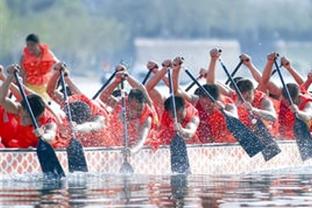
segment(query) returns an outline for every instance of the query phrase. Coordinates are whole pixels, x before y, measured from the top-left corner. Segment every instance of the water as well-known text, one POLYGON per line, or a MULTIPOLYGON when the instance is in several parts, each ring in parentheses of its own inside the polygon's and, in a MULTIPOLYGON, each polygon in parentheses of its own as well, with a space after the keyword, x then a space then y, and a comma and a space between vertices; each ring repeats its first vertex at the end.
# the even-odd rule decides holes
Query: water
POLYGON ((206 175, 172 176, 168 175, 156 176, 134 175, 129 177, 125 177, 120 175, 95 175, 91 173, 85 174, 73 174, 61 181, 49 181, 43 180, 40 176, 28 175, 16 177, 4 178, 0 180, 0 207, 95 207, 225 207, 312 207, 312 177, 311 172, 312 168, 301 169, 285 169, 273 172, 266 172, 243 175, 230 175, 218 176, 206 175))

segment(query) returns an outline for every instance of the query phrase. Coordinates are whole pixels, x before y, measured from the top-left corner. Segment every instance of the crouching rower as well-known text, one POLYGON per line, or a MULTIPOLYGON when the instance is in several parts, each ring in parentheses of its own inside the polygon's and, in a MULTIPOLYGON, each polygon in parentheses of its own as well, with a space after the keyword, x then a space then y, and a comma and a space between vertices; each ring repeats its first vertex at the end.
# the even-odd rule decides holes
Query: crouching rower
POLYGON ((40 127, 37 129, 33 128, 31 119, 26 109, 26 104, 25 100, 18 102, 12 100, 7 97, 10 85, 14 78, 13 72, 17 70, 17 65, 12 65, 8 67, 8 76, 0 88, 0 103, 4 110, 9 113, 15 115, 15 117, 9 117, 10 120, 9 125, 15 125, 7 130, 13 130, 11 134, 10 138, 7 138, 6 145, 8 147, 25 148, 32 147, 36 147, 38 143, 38 137, 40 137, 44 140, 52 144, 56 136, 57 128, 56 121, 54 116, 48 111, 45 104, 40 96, 35 94, 31 94, 27 96, 30 106, 32 109, 35 117, 40 127), (14 119, 17 119, 17 123, 15 123, 14 119))
POLYGON ((112 143, 113 145, 124 146, 123 139, 122 105, 121 101, 115 100, 111 95, 116 88, 122 81, 126 81, 133 87, 130 91, 126 98, 126 109, 127 111, 126 116, 128 124, 127 127, 128 128, 129 144, 130 146, 129 151, 132 155, 137 152, 142 148, 144 144, 150 144, 151 141, 155 139, 155 131, 157 127, 158 120, 156 112, 153 107, 152 102, 144 86, 141 84, 130 75, 126 71, 126 67, 122 65, 117 65, 116 70, 118 71, 113 82, 106 87, 100 96, 101 101, 110 106, 113 110, 111 117, 110 127, 113 133, 112 136, 108 142, 112 143))
POLYGON ((110 132, 106 125, 108 121, 108 114, 96 103, 83 94, 74 83, 70 77, 69 72, 62 63, 59 63, 54 66, 54 72, 48 84, 48 92, 50 96, 55 102, 59 104, 68 117, 68 113, 62 92, 57 89, 57 83, 60 77, 60 71, 64 70, 66 86, 68 90, 69 94, 68 102, 69 104, 72 117, 73 124, 69 124, 66 118, 63 118, 62 123, 60 125, 58 137, 56 143, 53 145, 57 147, 62 147, 67 146, 70 140, 71 136, 71 125, 73 125, 73 129, 76 133, 77 138, 81 141, 82 145, 87 147, 90 146, 104 146, 105 137, 109 137, 110 132))

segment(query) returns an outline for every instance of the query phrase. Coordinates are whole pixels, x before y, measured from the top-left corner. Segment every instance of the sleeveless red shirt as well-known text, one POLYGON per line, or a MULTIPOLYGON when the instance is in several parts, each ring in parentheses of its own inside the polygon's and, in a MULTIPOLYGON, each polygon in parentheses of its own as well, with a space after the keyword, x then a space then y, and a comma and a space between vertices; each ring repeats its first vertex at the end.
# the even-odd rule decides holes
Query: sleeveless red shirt
MULTIPOLYGON (((152 121, 151 127, 149 131, 147 139, 145 143, 147 145, 149 145, 152 140, 155 140, 155 131, 157 128, 157 117, 156 112, 153 111, 148 105, 149 104, 144 104, 143 110, 141 115, 140 118, 133 120, 128 120, 127 125, 128 131, 129 145, 132 145, 136 143, 139 134, 140 126, 142 126, 149 117, 151 117, 152 121)), ((119 104, 111 116, 111 129, 113 133, 111 138, 107 138, 107 142, 106 140, 107 146, 123 146, 124 144, 124 130, 121 112, 122 114, 122 108, 120 104, 119 104)), ((126 109, 129 110, 131 109, 126 109)))
POLYGON ((18 120, 15 114, 7 113, 0 105, 0 137, 2 138, 2 142, 5 147, 11 147, 11 140, 13 139, 13 135, 15 134, 18 123, 18 120))
MULTIPOLYGON (((295 120, 295 116, 293 112, 291 110, 289 105, 283 101, 281 101, 280 105, 280 109, 278 117, 279 123, 279 127, 280 139, 289 140, 294 139, 295 137, 293 129, 294 127, 295 120)), ((308 102, 312 102, 312 98, 310 96, 306 95, 299 95, 300 102, 298 106, 299 110, 303 110, 308 102)))
MULTIPOLYGON (((237 107, 238 111, 238 114, 239 118, 243 124, 249 127, 252 127, 252 120, 250 118, 250 114, 248 110, 242 105, 241 105, 237 107)), ((261 109, 261 104, 264 99, 265 99, 266 95, 262 92, 261 91, 255 90, 254 98, 251 104, 253 107, 261 109)))
MULTIPOLYGON (((161 124, 160 131, 158 137, 161 141, 161 144, 165 144, 168 145, 170 144, 173 137, 175 135, 174 124, 173 120, 172 120, 167 111, 164 111, 161 120, 161 124)), ((191 121, 193 117, 198 117, 198 112, 196 108, 194 106, 187 102, 185 102, 185 109, 186 113, 185 118, 184 117, 182 124, 181 122, 182 127, 186 127, 187 124, 191 121)), ((196 134, 191 139, 186 142, 189 144, 193 144, 200 143, 200 142, 196 134)))
MULTIPOLYGON (((12 147, 25 148, 32 147, 36 147, 38 143, 38 139, 33 132, 35 130, 34 129, 32 125, 24 126, 19 123, 17 126, 16 132, 14 136, 13 135, 14 144, 12 141, 12 147)), ((43 126, 48 124, 51 123, 56 123, 55 117, 49 112, 50 111, 45 110, 43 115, 39 117, 38 124, 39 126, 43 126)))

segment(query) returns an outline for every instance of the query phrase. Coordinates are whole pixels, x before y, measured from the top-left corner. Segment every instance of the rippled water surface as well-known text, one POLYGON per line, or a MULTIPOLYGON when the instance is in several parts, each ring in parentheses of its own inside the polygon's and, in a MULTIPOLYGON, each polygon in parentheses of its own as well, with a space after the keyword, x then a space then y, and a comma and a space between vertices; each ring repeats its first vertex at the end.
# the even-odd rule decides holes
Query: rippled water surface
POLYGON ((134 175, 130 177, 115 175, 74 174, 61 181, 47 181, 36 175, 12 176, 0 179, 0 207, 232 207, 312 207, 312 168, 301 169, 281 170, 273 172, 266 172, 243 175, 211 176, 207 175, 171 176, 156 176, 134 175))

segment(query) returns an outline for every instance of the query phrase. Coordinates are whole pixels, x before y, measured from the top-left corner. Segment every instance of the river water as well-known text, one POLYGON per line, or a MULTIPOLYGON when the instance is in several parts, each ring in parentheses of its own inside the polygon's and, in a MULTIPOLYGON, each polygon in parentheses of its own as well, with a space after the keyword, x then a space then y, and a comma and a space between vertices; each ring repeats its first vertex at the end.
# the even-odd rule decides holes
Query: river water
POLYGON ((223 207, 227 208, 242 207, 312 207, 312 168, 303 168, 301 169, 284 169, 272 172, 267 172, 253 173, 242 175, 224 175, 220 176, 204 175, 188 175, 190 176, 176 175, 151 176, 143 175, 124 176, 118 175, 95 175, 91 173, 85 174, 73 174, 61 181, 51 181, 45 180, 38 175, 26 175, 0 179, 0 207, 97 207, 223 207))

